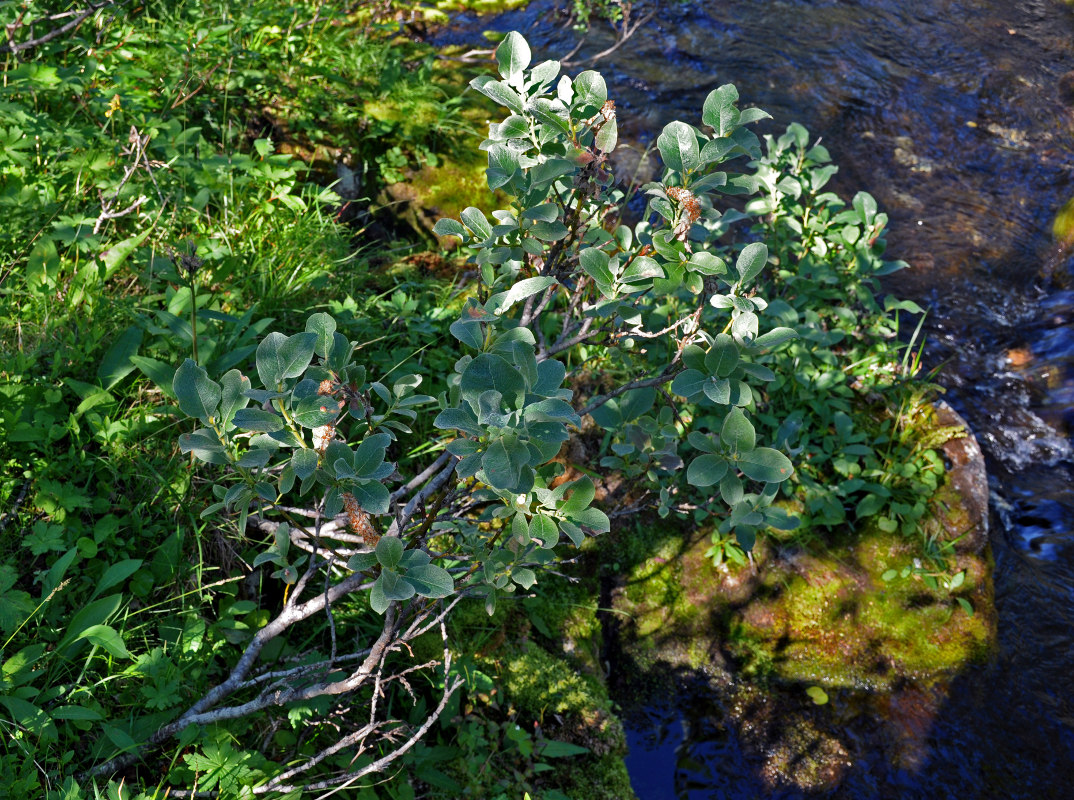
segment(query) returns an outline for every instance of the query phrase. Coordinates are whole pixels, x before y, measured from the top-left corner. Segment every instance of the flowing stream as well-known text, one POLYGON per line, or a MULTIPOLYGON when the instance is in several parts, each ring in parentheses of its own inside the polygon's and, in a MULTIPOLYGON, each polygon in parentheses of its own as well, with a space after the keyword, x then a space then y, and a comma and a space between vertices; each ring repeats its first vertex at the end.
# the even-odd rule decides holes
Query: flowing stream
MULTIPOLYGON (((698 122, 703 98, 720 83, 736 83, 744 105, 758 105, 774 115, 758 132, 778 132, 795 119, 820 136, 840 168, 835 187, 844 197, 868 190, 891 217, 888 253, 914 267, 893 277, 887 288, 930 309, 925 325, 927 364, 938 365, 947 400, 970 421, 987 456, 990 479, 998 638, 994 658, 959 675, 927 726, 927 756, 914 770, 894 768, 880 754, 858 749, 846 777, 830 797, 1074 798, 1074 326, 1074 261, 1052 240, 1052 219, 1074 190, 1074 74, 1074 13, 1058 0, 722 0, 671 7, 594 66, 604 74, 618 107, 621 131, 648 142, 673 118, 698 122)), ((801 797, 801 791, 766 790, 719 709, 684 690, 674 703, 644 702, 626 713, 632 779, 640 799, 801 797)), ((546 0, 535 0, 526 10, 493 17, 460 16, 436 41, 486 47, 481 30, 521 30, 540 59, 561 57, 578 43, 546 0)), ((574 60, 581 63, 614 42, 610 30, 595 24, 574 60)))

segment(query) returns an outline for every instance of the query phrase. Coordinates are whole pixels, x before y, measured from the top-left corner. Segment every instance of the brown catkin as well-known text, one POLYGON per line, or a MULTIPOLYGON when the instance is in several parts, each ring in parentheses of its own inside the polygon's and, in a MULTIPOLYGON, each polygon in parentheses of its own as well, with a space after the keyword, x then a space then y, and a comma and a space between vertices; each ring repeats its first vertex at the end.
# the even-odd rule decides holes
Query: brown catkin
POLYGON ((375 532, 367 514, 362 512, 355 497, 349 493, 343 493, 342 498, 348 518, 348 527, 354 533, 361 536, 366 545, 372 548, 379 542, 380 536, 375 532))

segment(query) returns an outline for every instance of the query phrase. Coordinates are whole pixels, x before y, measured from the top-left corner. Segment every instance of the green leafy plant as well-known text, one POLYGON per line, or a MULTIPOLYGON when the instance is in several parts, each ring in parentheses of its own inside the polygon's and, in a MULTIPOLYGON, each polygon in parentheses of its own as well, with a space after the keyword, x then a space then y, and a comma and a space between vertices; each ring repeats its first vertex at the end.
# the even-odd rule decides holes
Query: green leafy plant
MULTIPOLYGON (((747 411, 757 405, 750 381, 772 379, 753 362, 755 357, 796 334, 785 327, 762 332, 763 301, 751 292, 769 257, 765 245, 717 246, 726 217, 712 205, 718 192, 748 193, 754 181, 717 169, 730 156, 756 153, 758 142, 742 125, 766 116, 755 109, 738 110, 734 87, 721 87, 706 102, 702 120, 712 133, 681 123, 669 124, 658 142, 669 172, 649 187, 651 218, 632 229, 613 223, 623 198, 603 164, 617 140, 615 113, 599 73, 560 78, 556 61, 530 67, 529 47, 519 34, 510 34, 496 51, 501 79, 477 78, 473 86, 512 112, 504 122, 490 125, 488 184, 515 199, 491 221, 475 207, 437 225, 437 234, 462 238, 481 276, 450 331, 465 349, 438 398, 414 393, 422 378, 403 374, 390 385, 372 377, 330 315, 314 314, 298 334, 269 333, 256 347, 257 386, 236 368, 215 379, 191 359, 177 370, 171 387, 181 410, 201 426, 179 438, 180 449, 204 462, 228 467, 213 489, 219 501, 203 513, 234 510, 244 531, 249 513, 274 530, 272 545, 254 561, 279 568, 272 575, 286 585, 284 609, 253 636, 227 679, 148 739, 160 743, 194 723, 246 715, 285 702, 342 692, 362 692, 400 680, 383 655, 439 624, 452 605, 438 600, 465 595, 481 597, 491 613, 500 597, 535 585, 563 537, 579 546, 586 532, 607 532, 609 517, 593 505, 597 488, 588 476, 564 481, 557 454, 586 416, 622 396, 604 420, 622 428, 651 406, 656 388, 685 398, 678 413, 662 411, 660 475, 670 481, 681 464, 674 444, 683 436, 696 451, 684 479, 707 495, 715 484, 730 509, 721 523, 749 547, 754 530, 784 516, 769 507, 777 488, 794 470, 779 451, 759 445, 747 411), (299 623, 357 593, 384 619, 357 671, 334 680, 336 653, 319 667, 304 667, 305 687, 233 702, 261 649, 299 623), (445 432, 441 456, 393 491, 386 484, 397 474, 388 449, 409 437, 418 407, 438 405, 434 426, 445 432), (565 385, 569 368, 554 356, 584 349, 595 360, 620 360, 620 386, 582 402, 565 385), (626 336, 647 343, 635 353, 619 345, 626 336)), ((382 742, 383 756, 324 785, 378 771, 410 749, 459 685, 444 680, 438 706, 403 745, 382 742)), ((270 779, 267 786, 287 792, 291 778, 316 765, 320 757, 270 779)), ((379 735, 371 730, 348 744, 370 747, 379 735)), ((103 773, 129 761, 133 753, 98 766, 103 773)))

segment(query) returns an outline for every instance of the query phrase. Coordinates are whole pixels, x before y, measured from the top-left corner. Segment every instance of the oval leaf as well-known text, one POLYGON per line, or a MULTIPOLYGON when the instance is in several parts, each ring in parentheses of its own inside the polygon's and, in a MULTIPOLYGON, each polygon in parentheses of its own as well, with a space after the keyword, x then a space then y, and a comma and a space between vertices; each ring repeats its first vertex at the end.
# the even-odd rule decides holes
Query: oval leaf
POLYGON ((739 275, 739 283, 744 284, 760 273, 767 263, 769 255, 767 245, 759 242, 748 244, 741 252, 736 262, 736 270, 739 275))
POLYGON ((189 416, 198 419, 207 425, 211 424, 211 420, 215 417, 221 397, 221 386, 209 378, 206 370, 189 358, 176 370, 172 384, 172 388, 177 398, 181 410, 189 416))
POLYGON ((334 335, 337 325, 333 317, 326 313, 317 313, 310 316, 306 322, 305 331, 315 335, 314 352, 322 359, 327 359, 334 342, 334 335))
POLYGON ((687 481, 692 485, 700 488, 711 486, 719 482, 727 472, 728 466, 726 459, 721 456, 710 454, 704 454, 693 460, 687 471, 687 481))
POLYGON ((756 444, 756 435, 754 427, 746 417, 743 411, 739 408, 734 408, 725 418, 720 435, 725 446, 737 452, 743 452, 752 451, 756 444))
POLYGON ((418 594, 424 597, 433 598, 442 598, 447 597, 454 593, 454 583, 450 574, 443 568, 430 564, 425 564, 408 569, 405 576, 407 581, 412 584, 418 594))
POLYGON ((792 462, 784 454, 771 448, 759 447, 742 454, 737 464, 740 470, 750 479, 770 483, 779 483, 791 478, 794 472, 792 462))
POLYGON ((379 563, 387 570, 392 570, 397 566, 402 558, 404 551, 404 546, 401 540, 394 536, 384 536, 378 542, 376 546, 376 556, 379 563))
POLYGON ((495 53, 500 75, 509 82, 517 84, 523 71, 529 66, 531 59, 531 53, 528 43, 518 32, 512 31, 505 38, 496 49, 495 53))

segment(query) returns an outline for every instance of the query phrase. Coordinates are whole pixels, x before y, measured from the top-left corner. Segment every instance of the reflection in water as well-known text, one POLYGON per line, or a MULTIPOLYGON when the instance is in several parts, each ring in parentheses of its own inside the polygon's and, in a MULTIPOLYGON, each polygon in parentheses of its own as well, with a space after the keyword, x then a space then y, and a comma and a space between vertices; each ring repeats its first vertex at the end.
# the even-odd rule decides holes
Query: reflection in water
MULTIPOLYGON (((927 358, 940 365, 948 401, 972 423, 989 460, 993 495, 999 647, 994 660, 958 678, 931 729, 928 754, 917 770, 895 769, 888 754, 859 750, 838 797, 1074 797, 1074 452, 1070 438, 1074 417, 1074 271, 1068 254, 1051 242, 1052 220, 1073 193, 1074 113, 1065 103, 1074 97, 1074 16, 1057 0, 723 0, 672 8, 599 65, 619 103, 621 129, 638 140, 651 141, 669 119, 696 120, 706 93, 724 82, 737 83, 744 105, 757 104, 775 115, 769 133, 797 119, 822 138, 841 168, 836 189, 845 196, 867 189, 891 216, 890 252, 915 267, 894 277, 890 289, 929 307, 927 358)), ((762 796, 761 785, 713 708, 681 698, 679 710, 636 709, 629 715, 631 766, 641 800, 762 796)), ((484 28, 524 30, 542 59, 571 51, 576 39, 552 17, 550 3, 537 0, 526 11, 492 19, 463 18, 438 41, 475 43, 484 28)), ((594 28, 578 59, 608 47, 611 35, 594 28)))

